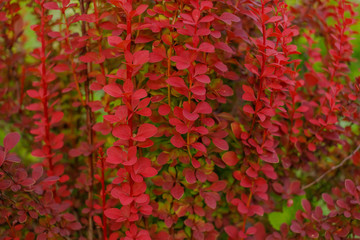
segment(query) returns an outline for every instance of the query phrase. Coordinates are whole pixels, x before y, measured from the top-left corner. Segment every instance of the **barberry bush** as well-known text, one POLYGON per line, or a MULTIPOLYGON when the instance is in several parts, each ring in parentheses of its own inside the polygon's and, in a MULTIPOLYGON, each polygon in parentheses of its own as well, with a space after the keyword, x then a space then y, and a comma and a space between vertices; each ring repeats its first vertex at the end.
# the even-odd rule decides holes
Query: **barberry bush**
POLYGON ((258 240, 303 239, 360 239, 360 42, 357 0, 218 0, 0 0, 0 131, 3 141, 0 151, 0 240, 31 239, 173 240, 254 239, 258 240))

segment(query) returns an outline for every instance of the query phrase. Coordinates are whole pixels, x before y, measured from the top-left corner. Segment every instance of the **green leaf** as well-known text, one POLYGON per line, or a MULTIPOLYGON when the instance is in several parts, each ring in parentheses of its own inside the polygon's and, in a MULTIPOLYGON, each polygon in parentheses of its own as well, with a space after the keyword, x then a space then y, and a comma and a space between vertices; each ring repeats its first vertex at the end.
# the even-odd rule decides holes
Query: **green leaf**
POLYGON ((283 211, 281 212, 273 212, 267 215, 270 223, 274 229, 279 230, 280 230, 280 226, 284 223, 290 225, 292 220, 295 218, 295 215, 298 210, 302 209, 301 204, 301 200, 305 198, 305 196, 297 196, 293 198, 293 204, 291 207, 283 206, 283 211))

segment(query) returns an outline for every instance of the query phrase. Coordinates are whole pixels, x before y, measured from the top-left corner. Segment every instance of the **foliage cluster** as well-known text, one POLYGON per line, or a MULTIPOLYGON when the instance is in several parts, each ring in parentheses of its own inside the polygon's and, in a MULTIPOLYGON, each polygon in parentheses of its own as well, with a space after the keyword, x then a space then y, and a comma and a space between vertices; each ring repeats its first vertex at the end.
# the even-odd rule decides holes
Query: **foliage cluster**
POLYGON ((358 22, 355 0, 302 0, 290 5, 284 0, 0 0, 0 131, 4 138, 0 153, 0 239, 101 239, 105 240, 192 239, 200 240, 225 239, 346 239, 360 237, 360 83, 353 46, 358 22))

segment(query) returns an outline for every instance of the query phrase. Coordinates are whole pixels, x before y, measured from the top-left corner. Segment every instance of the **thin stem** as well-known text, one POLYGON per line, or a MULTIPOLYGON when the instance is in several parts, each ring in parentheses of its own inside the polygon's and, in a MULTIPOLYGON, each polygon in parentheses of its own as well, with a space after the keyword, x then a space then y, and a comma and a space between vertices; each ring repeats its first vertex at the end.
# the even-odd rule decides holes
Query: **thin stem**
MULTIPOLYGON (((169 49, 168 50, 167 70, 167 77, 169 78, 171 75, 171 59, 170 61, 172 54, 172 46, 171 44, 169 49)), ((168 89, 168 104, 170 108, 171 106, 171 87, 168 83, 167 85, 168 89)))
POLYGON ((360 150, 360 144, 352 153, 342 160, 339 164, 332 167, 316 179, 312 182, 308 184, 301 188, 304 190, 311 187, 312 186, 320 181, 330 173, 341 167, 354 156, 354 154, 360 150))
POLYGON ((41 86, 43 91, 43 95, 41 99, 42 104, 44 113, 45 136, 44 140, 45 144, 47 159, 51 173, 53 170, 53 166, 51 154, 50 133, 49 113, 48 104, 48 87, 46 79, 46 52, 45 29, 45 9, 43 5, 45 1, 41 1, 41 29, 40 33, 41 45, 40 53, 41 61, 41 86))
MULTIPOLYGON (((71 65, 71 70, 75 84, 76 89, 79 99, 81 102, 84 107, 85 105, 80 88, 79 82, 76 71, 75 72, 76 66, 72 53, 68 55, 71 65)), ((69 38, 70 32, 69 27, 69 23, 64 10, 62 13, 63 18, 64 16, 65 24, 65 32, 66 36, 65 41, 66 44, 69 49, 72 49, 71 42, 70 44, 69 38)))
MULTIPOLYGON (((246 206, 248 208, 249 208, 251 203, 252 197, 253 195, 252 188, 251 186, 250 193, 246 206)), ((245 233, 246 224, 248 216, 247 213, 244 217, 243 225, 242 227, 242 231, 245 233)), ((243 240, 243 238, 240 239, 243 240)))
MULTIPOLYGON (((87 142, 91 147, 94 143, 94 133, 92 129, 93 121, 93 115, 89 106, 90 98, 90 78, 88 73, 89 65, 87 62, 87 67, 84 71, 85 76, 86 74, 86 79, 84 87, 85 88, 86 116, 87 138, 87 142)), ((89 219, 88 234, 88 239, 92 240, 94 235, 93 228, 92 212, 93 206, 93 195, 94 173, 94 154, 92 151, 88 158, 88 164, 90 179, 90 183, 88 196, 88 200, 90 205, 89 207, 90 209, 88 219, 89 219)), ((87 13, 87 8, 85 8, 84 0, 80 0, 80 6, 82 15, 87 13)), ((82 25, 82 35, 85 36, 86 34, 86 24, 83 20, 82 25)), ((87 52, 87 48, 86 45, 83 49, 83 53, 87 52)))
MULTIPOLYGON (((263 38, 263 48, 261 52, 262 58, 261 68, 261 72, 259 78, 259 88, 255 105, 255 112, 261 96, 263 89, 263 81, 264 79, 263 74, 265 70, 266 60, 267 60, 266 53, 266 38, 267 40, 266 32, 266 28, 265 23, 261 17, 262 30, 263 38)), ((247 203, 247 208, 249 208, 252 199, 253 193, 251 187, 250 192, 250 194, 247 203)), ((255 120, 256 114, 254 114, 252 121, 250 131, 251 135, 255 125, 255 120)), ((245 233, 246 224, 248 216, 246 215, 245 214, 242 229, 243 232, 245 233)), ((265 14, 264 9, 265 11, 265 3, 261 0, 261 12, 263 17, 265 14)), ((264 130, 263 135, 263 144, 265 141, 266 135, 268 134, 264 130)), ((258 161, 260 161, 260 158, 258 158, 258 161)), ((243 238, 240 239, 243 240, 243 238)))
POLYGON ((102 205, 103 231, 103 239, 106 240, 107 240, 107 219, 104 213, 106 208, 106 194, 105 175, 105 167, 103 153, 101 149, 100 151, 101 170, 101 184, 102 190, 101 188, 102 205))
MULTIPOLYGON (((263 48, 261 52, 262 58, 261 68, 261 72, 259 78, 259 88, 256 101, 255 104, 255 112, 263 90, 263 81, 264 79, 263 74, 265 70, 266 60, 267 60, 266 53, 266 38, 267 40, 266 32, 266 28, 265 23, 262 19, 262 25, 263 43, 263 48)), ((250 130, 250 134, 251 134, 254 128, 255 124, 256 114, 254 114, 250 130)), ((262 0, 262 7, 261 12, 262 10, 262 15, 264 15, 264 5, 262 0)))

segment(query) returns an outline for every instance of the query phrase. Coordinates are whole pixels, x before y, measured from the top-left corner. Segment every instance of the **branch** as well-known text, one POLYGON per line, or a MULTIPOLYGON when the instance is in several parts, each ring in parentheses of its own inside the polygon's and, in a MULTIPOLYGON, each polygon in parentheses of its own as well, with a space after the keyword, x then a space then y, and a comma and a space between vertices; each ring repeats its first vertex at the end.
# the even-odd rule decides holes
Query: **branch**
POLYGON ((320 181, 327 175, 331 172, 343 166, 347 161, 351 159, 356 152, 360 150, 360 144, 353 152, 339 163, 339 164, 332 167, 315 180, 312 182, 308 184, 301 188, 304 190, 312 186, 320 181))

